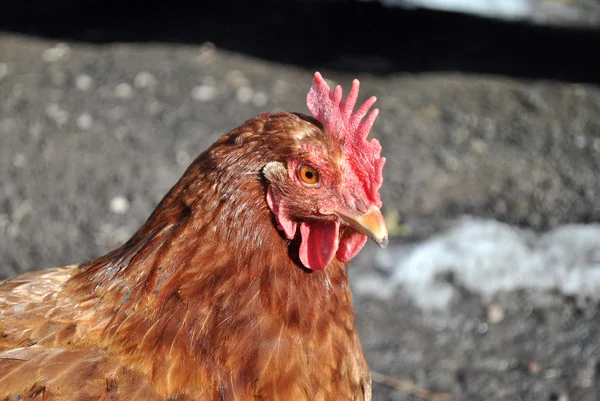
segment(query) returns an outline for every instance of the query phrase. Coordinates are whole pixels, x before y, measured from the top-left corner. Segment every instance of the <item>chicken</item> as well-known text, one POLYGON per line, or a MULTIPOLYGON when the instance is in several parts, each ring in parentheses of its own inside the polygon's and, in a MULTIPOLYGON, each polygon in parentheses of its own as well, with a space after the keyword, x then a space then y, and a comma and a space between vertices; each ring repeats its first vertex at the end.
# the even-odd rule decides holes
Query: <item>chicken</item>
POLYGON ((379 111, 366 114, 376 100, 373 96, 354 112, 360 82, 355 79, 346 101, 339 86, 332 90, 317 71, 306 102, 313 117, 298 113, 259 114, 225 135, 197 157, 132 238, 122 246, 88 263, 26 273, 0 283, 0 400, 292 400, 371 400, 371 380, 356 329, 348 276, 348 261, 358 254, 369 237, 382 247, 387 245, 387 229, 380 210, 382 204, 379 192, 385 159, 380 157, 381 147, 376 139, 366 140, 379 111))

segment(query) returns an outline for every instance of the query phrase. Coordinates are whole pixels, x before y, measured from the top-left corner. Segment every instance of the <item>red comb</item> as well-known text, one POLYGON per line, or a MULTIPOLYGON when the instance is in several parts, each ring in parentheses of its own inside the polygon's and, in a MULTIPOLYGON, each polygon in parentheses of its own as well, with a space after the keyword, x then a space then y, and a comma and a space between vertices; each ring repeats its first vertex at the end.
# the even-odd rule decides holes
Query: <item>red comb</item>
POLYGON ((377 191, 380 187, 382 182, 382 171, 385 158, 380 158, 381 146, 376 139, 366 140, 379 113, 379 109, 373 109, 367 118, 363 121, 369 110, 376 101, 376 97, 372 96, 368 99, 354 112, 354 107, 358 98, 360 82, 356 79, 353 80, 351 89, 345 101, 343 99, 343 90, 339 85, 332 91, 319 72, 315 72, 312 86, 307 96, 307 106, 313 117, 317 119, 326 129, 330 134, 340 139, 344 139, 344 147, 346 156, 350 159, 356 173, 364 178, 363 183, 369 182, 370 192, 379 199, 377 191))

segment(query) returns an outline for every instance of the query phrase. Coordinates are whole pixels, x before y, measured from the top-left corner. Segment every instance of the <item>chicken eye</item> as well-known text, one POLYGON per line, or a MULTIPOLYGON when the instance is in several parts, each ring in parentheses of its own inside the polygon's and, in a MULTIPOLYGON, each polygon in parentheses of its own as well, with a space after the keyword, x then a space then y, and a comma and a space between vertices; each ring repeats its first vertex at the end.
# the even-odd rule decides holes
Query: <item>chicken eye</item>
POLYGON ((301 165, 299 168, 299 173, 300 177, 304 183, 310 184, 314 184, 318 182, 319 177, 318 176, 318 172, 313 168, 307 165, 301 165))

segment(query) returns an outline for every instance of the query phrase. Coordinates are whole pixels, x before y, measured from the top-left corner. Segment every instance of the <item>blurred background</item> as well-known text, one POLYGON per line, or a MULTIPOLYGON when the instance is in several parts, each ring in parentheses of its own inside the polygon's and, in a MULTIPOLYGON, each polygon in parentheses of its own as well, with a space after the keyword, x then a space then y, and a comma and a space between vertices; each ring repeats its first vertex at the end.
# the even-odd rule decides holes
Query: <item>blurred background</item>
POLYGON ((22 0, 2 3, 0 20, 0 279, 24 271, 91 260, 128 240, 196 155, 221 135, 259 112, 285 110, 306 112, 305 97, 316 69, 331 81, 348 87, 353 77, 361 79, 361 96, 376 95, 381 112, 373 131, 387 158, 382 195, 392 241, 386 252, 369 245, 353 263, 351 271, 359 332, 371 369, 382 374, 374 377, 374 400, 435 399, 436 394, 413 390, 418 387, 459 400, 599 400, 600 394, 600 201, 600 2, 596 0, 493 0, 271 1, 210 3, 173 1, 22 0))

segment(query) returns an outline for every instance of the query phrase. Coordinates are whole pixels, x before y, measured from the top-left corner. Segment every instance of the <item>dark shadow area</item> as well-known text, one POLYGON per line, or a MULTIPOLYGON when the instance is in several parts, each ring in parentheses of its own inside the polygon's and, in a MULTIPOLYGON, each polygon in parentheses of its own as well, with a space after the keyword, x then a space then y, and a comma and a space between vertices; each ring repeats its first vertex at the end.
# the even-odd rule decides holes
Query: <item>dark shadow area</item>
POLYGON ((215 43, 218 47, 278 62, 310 68, 327 68, 350 72, 363 71, 373 73, 457 71, 596 83, 600 83, 600 60, 597 56, 600 45, 600 30, 584 30, 535 26, 522 23, 510 23, 457 14, 383 7, 377 3, 335 1, 301 2, 230 1, 221 3, 185 2, 181 0, 167 1, 64 0, 48 1, 16 0, 3 6, 0 15, 0 29, 9 32, 94 43, 123 42, 215 43))

